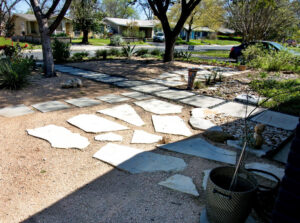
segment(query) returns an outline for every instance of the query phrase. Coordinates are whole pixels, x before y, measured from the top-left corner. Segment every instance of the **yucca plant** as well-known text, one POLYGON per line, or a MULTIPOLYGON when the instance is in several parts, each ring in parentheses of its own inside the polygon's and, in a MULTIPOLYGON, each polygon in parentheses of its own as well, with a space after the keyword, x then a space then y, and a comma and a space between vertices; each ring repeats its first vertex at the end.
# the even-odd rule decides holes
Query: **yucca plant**
POLYGON ((123 52, 124 56, 128 58, 129 60, 135 53, 134 48, 135 50, 136 45, 130 45, 130 43, 126 43, 128 44, 125 46, 123 46, 123 52))

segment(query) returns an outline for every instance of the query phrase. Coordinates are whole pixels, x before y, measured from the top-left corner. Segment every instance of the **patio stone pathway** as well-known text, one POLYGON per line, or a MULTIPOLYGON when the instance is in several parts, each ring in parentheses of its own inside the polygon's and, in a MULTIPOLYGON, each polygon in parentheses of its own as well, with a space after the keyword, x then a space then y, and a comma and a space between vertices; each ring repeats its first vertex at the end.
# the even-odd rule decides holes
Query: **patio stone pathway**
POLYGON ((120 95, 110 94, 106 95, 102 96, 96 98, 103 101, 104 101, 108 103, 117 103, 127 101, 131 99, 124 97, 120 95))
POLYGON ((11 106, 3 108, 0 109, 0 116, 9 117, 13 117, 25 115, 29 114, 34 113, 34 111, 28 107, 23 104, 21 104, 19 105, 11 106))
POLYGON ((166 90, 169 88, 158 84, 146 84, 148 85, 143 85, 130 88, 133 90, 145 93, 152 93, 158 91, 166 90))
POLYGON ((126 80, 128 81, 124 81, 116 82, 113 84, 119 87, 123 87, 126 88, 138 86, 143 85, 149 84, 147 82, 135 80, 126 80))
POLYGON ((180 100, 180 102, 197 107, 206 108, 215 106, 224 102, 225 102, 225 100, 202 95, 200 96, 196 95, 198 96, 194 96, 180 100))
POLYGON ((177 105, 160 100, 156 99, 150 99, 148 100, 147 100, 135 102, 133 103, 141 107, 145 110, 156 114, 172 114, 181 113, 183 107, 179 105, 177 105))
POLYGON ((98 100, 95 100, 90 98, 84 97, 80 98, 78 98, 66 100, 64 101, 75 106, 80 107, 84 107, 93 106, 101 104, 102 103, 98 100))
POLYGON ((154 95, 164 98, 174 100, 186 98, 194 95, 195 94, 187 91, 173 90, 167 90, 163 91, 155 92, 154 95))
POLYGON ((127 93, 122 93, 121 95, 131 98, 138 100, 143 100, 148 99, 153 97, 150 95, 145 94, 138 92, 125 92, 127 93))
POLYGON ((70 106, 66 104, 59 101, 47 101, 49 102, 45 102, 32 105, 32 107, 33 107, 38 110, 44 113, 47 112, 56 111, 70 108, 70 106))
POLYGON ((158 142, 162 140, 163 138, 162 136, 158 136, 158 135, 151 134, 142 130, 135 130, 133 134, 133 136, 131 142, 133 144, 150 144, 158 142))

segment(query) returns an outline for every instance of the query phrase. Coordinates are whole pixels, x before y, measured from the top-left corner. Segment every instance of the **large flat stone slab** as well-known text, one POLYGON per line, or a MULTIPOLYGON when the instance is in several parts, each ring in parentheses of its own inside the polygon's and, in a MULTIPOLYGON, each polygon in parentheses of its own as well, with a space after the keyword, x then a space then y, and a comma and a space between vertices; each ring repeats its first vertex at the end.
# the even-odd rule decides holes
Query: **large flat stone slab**
POLYGON ((199 194, 193 181, 191 178, 183 175, 177 174, 176 174, 163 181, 159 182, 158 184, 165 187, 181 192, 193 195, 194 196, 199 196, 199 194))
POLYGON ((126 80, 128 81, 115 82, 114 85, 121 87, 127 88, 129 87, 133 87, 143 85, 149 84, 147 82, 135 80, 126 80))
POLYGON ((97 81, 103 79, 101 78, 106 78, 110 77, 110 75, 98 73, 90 73, 88 74, 82 75, 82 77, 93 80, 97 81))
POLYGON ((187 91, 173 90, 164 90, 166 91, 162 91, 154 93, 154 95, 164 98, 174 100, 176 100, 189 97, 194 95, 195 94, 187 91))
POLYGON ((149 99, 149 100, 134 102, 137 105, 141 107, 145 110, 156 114, 174 114, 181 113, 182 111, 182 106, 169 103, 161 100, 155 99, 149 99))
POLYGON ((236 152, 231 151, 221 148, 215 146, 211 144, 205 140, 201 138, 191 138, 193 139, 189 139, 173 143, 160 146, 160 148, 175 152, 191 155, 207 159, 230 164, 235 164, 236 160, 236 152))
POLYGON ((186 166, 186 164, 183 159, 178 158, 170 156, 162 155, 151 152, 149 152, 134 148, 115 144, 109 143, 103 147, 97 152, 95 153, 93 157, 100 160, 110 164, 118 168, 129 172, 134 174, 135 173, 151 172, 162 171, 179 171, 183 170, 186 166))
POLYGON ((132 144, 136 143, 137 144, 149 144, 158 142, 162 140, 162 136, 158 136, 158 135, 151 134, 142 130, 135 130, 131 141, 132 144))
POLYGON ((138 92, 125 92, 127 93, 122 93, 121 95, 131 98, 138 100, 143 100, 152 98, 152 96, 150 95, 145 94, 138 92))
POLYGON ((95 140, 98 141, 106 141, 115 142, 119 142, 123 140, 123 137, 120 135, 113 133, 107 133, 103 134, 95 136, 95 140))
POLYGON ((28 107, 23 104, 18 104, 20 105, 11 106, 0 109, 0 115, 6 117, 13 117, 25 115, 29 114, 34 113, 34 111, 28 107))
POLYGON ((44 113, 47 112, 56 111, 70 108, 70 106, 59 101, 49 101, 45 102, 32 105, 32 107, 33 107, 40 111, 44 113))
POLYGON ((73 133, 67 129, 66 128, 54 125, 48 125, 46 126, 34 129, 28 129, 27 132, 30 135, 46 140, 50 143, 52 147, 59 148, 67 148, 65 149, 72 148, 83 149, 87 147, 90 144, 87 138, 84 137, 77 133, 73 133))
POLYGON ((106 95, 97 97, 97 99, 110 103, 115 103, 122 102, 130 100, 129 98, 124 97, 120 95, 110 94, 106 95))
POLYGON ((98 116, 90 114, 82 114, 74 117, 70 118, 67 122, 85 131, 85 132, 94 133, 106 132, 123 130, 127 130, 129 128, 128 127, 121 125, 117 123, 98 116))
POLYGON ((247 110, 247 114, 246 118, 252 112, 252 114, 251 115, 257 114, 258 113, 264 110, 263 108, 258 108, 255 110, 256 107, 234 102, 228 102, 226 103, 211 109, 219 113, 222 113, 226 115, 227 116, 231 116, 240 118, 244 118, 246 114, 246 110, 247 110), (254 110, 254 112, 253 113, 252 111, 254 110))
POLYGON ((299 117, 294 116, 281 113, 268 110, 267 110, 256 116, 251 119, 253 121, 261 123, 275 127, 287 130, 294 130, 296 127, 298 123, 299 117))
POLYGON ((193 134, 192 133, 185 123, 180 117, 176 116, 162 116, 152 115, 152 119, 155 130, 157 132, 169 134, 180 135, 186 136, 190 136, 193 134))
POLYGON ((215 106, 224 102, 224 100, 223 99, 219 99, 207 96, 206 96, 200 95, 202 96, 194 96, 180 100, 180 102, 197 107, 206 108, 210 107, 215 106))
POLYGON ((123 81, 128 80, 128 79, 121 77, 107 76, 109 77, 100 77, 95 80, 105 83, 111 83, 123 81))
MULTIPOLYGON (((248 169, 256 169, 263 170, 267 172, 273 173, 275 175, 280 179, 282 179, 284 175, 284 171, 286 171, 282 168, 279 168, 273 165, 265 163, 259 163, 255 162, 253 163, 248 163, 244 166, 248 169)), ((254 173, 261 176, 274 181, 274 178, 267 175, 263 173, 257 172, 252 172, 254 173)))
POLYGON ((161 85, 155 84, 147 84, 149 85, 144 85, 133 87, 130 89, 137 91, 147 93, 152 93, 158 91, 166 90, 169 88, 161 85))
POLYGON ((68 103, 78 107, 86 107, 93 106, 101 104, 102 103, 98 100, 95 100, 90 98, 84 97, 80 98, 78 98, 66 100, 64 100, 68 103))
POLYGON ((171 87, 181 86, 187 84, 184 82, 171 80, 165 79, 151 79, 147 81, 151 82, 164 85, 171 87))
POLYGON ((168 78, 177 78, 181 76, 179 75, 174 73, 170 73, 166 72, 167 73, 163 73, 159 75, 159 78, 163 79, 168 78))
POLYGON ((113 117, 117 118, 133 125, 140 126, 144 125, 145 124, 144 122, 136 112, 134 109, 134 108, 127 104, 124 104, 120 105, 110 108, 97 111, 97 112, 113 117))

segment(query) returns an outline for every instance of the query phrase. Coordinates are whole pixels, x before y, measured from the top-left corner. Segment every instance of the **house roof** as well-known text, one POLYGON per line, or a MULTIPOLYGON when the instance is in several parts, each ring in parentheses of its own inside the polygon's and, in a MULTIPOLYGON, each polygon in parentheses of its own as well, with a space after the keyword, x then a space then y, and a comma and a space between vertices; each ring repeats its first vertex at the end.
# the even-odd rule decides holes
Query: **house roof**
POLYGON ((116 25, 123 26, 129 26, 127 25, 133 22, 139 27, 152 28, 159 22, 155 20, 141 20, 129 19, 113 18, 107 17, 103 19, 104 22, 108 22, 112 23, 116 25))
MULTIPOLYGON (((20 17, 27 21, 36 21, 36 18, 34 14, 27 14, 15 13, 14 16, 20 17)), ((51 18, 55 17, 58 15, 54 15, 52 16, 51 17, 51 18)), ((65 17, 63 18, 70 20, 69 18, 65 17)))
MULTIPOLYGON (((192 28, 193 31, 195 31, 202 32, 200 31, 205 32, 214 32, 216 31, 207 27, 198 27, 196 28, 192 28)), ((185 24, 184 29, 188 30, 188 26, 186 25, 185 24)))

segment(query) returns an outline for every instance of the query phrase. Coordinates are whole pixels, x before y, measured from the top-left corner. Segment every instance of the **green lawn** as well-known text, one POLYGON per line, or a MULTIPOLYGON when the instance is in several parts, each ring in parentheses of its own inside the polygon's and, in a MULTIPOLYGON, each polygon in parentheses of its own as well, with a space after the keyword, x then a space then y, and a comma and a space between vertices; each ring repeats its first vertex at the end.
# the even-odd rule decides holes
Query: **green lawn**
MULTIPOLYGON (((105 46, 110 44, 110 39, 91 39, 90 37, 89 42, 90 45, 99 46, 105 46)), ((138 42, 132 42, 131 45, 148 45, 147 43, 140 41, 138 42)), ((72 43, 81 43, 82 39, 80 38, 76 39, 72 39, 72 43)))
MULTIPOLYGON (((21 42, 19 43, 21 47, 24 47, 26 43, 28 45, 27 49, 37 49, 41 48, 41 45, 37 45, 29 43, 23 42, 21 42)), ((0 46, 7 45, 11 45, 11 43, 12 45, 12 40, 9 38, 0 37, 0 46)), ((18 43, 16 42, 13 43, 14 45, 14 46, 18 43)))
POLYGON ((193 52, 193 54, 201 55, 206 56, 217 57, 221 57, 228 58, 229 56, 229 51, 222 51, 218 50, 214 50, 212 51, 197 52, 193 52))
POLYGON ((212 44, 217 45, 239 45, 240 43, 239 41, 229 40, 212 40, 207 39, 203 40, 193 40, 189 41, 192 42, 194 46, 195 45, 214 45, 212 44))

